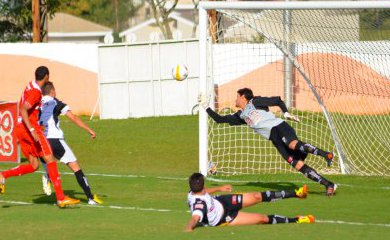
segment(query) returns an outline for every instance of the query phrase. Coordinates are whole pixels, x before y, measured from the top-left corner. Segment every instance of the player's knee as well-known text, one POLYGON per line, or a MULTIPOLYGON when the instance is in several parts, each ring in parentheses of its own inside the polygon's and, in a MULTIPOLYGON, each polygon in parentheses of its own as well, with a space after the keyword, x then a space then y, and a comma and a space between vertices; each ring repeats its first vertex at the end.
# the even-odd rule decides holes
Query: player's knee
POLYGON ((261 202, 262 201, 262 197, 261 193, 254 193, 253 196, 256 202, 261 202))
POLYGON ((294 150, 298 142, 297 140, 292 140, 294 141, 291 141, 288 145, 289 148, 293 150, 294 150))
POLYGON ((36 162, 32 162, 31 165, 33 167, 34 171, 38 170, 39 169, 39 165, 38 161, 36 162))
POLYGON ((287 159, 287 161, 292 167, 296 168, 296 167, 298 164, 300 160, 295 159, 291 156, 290 155, 287 159))
POLYGON ((265 224, 269 222, 268 216, 260 214, 259 213, 257 217, 258 219, 257 224, 265 224))
POLYGON ((297 161, 294 167, 295 169, 299 171, 302 167, 304 164, 304 162, 300 160, 298 161, 297 161))

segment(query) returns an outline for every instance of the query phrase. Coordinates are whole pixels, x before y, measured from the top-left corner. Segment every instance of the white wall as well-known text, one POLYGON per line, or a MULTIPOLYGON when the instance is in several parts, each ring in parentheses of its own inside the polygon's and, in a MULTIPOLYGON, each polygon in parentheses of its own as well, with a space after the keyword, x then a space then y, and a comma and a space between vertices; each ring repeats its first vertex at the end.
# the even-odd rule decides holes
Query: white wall
POLYGON ((84 69, 92 72, 97 73, 98 64, 97 63, 97 44, 92 44, 60 43, 33 43, 35 44, 27 43, 2 43, 0 46, 0 54, 19 55, 36 57, 43 58, 64 63, 84 69))
POLYGON ((100 115, 101 119, 155 116, 184 115, 191 114, 192 107, 197 104, 198 86, 198 67, 199 63, 198 44, 198 40, 190 40, 186 41, 166 41, 158 43, 128 44, 100 45, 98 51, 99 78, 100 96, 100 115), (185 63, 189 69, 189 75, 187 79, 181 82, 172 79, 171 72, 173 66, 179 63, 185 63))

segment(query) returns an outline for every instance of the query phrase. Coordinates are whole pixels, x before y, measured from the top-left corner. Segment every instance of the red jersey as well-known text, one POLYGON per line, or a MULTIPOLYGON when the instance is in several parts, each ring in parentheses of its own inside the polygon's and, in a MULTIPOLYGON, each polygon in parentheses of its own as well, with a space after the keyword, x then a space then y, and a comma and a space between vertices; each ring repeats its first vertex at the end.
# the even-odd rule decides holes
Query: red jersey
MULTIPOLYGON (((22 107, 24 103, 27 103, 30 107, 29 111, 28 109, 28 114, 30 122, 33 128, 34 127, 38 127, 39 125, 38 120, 39 122, 39 109, 41 105, 42 94, 41 89, 38 84, 34 81, 32 81, 27 85, 23 93, 19 102, 19 109, 22 107)), ((18 123, 19 124, 24 124, 19 112, 18 123)))

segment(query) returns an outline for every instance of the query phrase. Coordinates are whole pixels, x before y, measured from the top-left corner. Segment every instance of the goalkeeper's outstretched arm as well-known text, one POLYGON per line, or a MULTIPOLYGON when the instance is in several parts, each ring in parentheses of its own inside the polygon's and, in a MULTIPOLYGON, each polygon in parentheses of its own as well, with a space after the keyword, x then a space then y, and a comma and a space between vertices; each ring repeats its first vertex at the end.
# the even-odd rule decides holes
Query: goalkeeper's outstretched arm
POLYGON ((269 111, 269 107, 272 106, 279 106, 279 108, 283 111, 284 115, 285 118, 288 119, 298 122, 300 121, 298 117, 293 115, 289 113, 287 108, 283 100, 281 100, 280 96, 272 97, 265 97, 257 96, 253 98, 252 103, 257 109, 261 109, 267 111, 269 111))
POLYGON ((257 108, 264 109, 268 110, 268 107, 273 106, 279 106, 279 108, 284 112, 282 113, 288 112, 288 110, 283 100, 282 101, 280 96, 272 97, 267 97, 255 96, 252 101, 253 105, 257 108))
POLYGON ((213 111, 210 107, 206 109, 206 111, 211 118, 217 123, 227 123, 230 125, 239 125, 246 124, 244 120, 240 118, 241 111, 235 112, 237 113, 222 116, 220 115, 214 111, 213 111))

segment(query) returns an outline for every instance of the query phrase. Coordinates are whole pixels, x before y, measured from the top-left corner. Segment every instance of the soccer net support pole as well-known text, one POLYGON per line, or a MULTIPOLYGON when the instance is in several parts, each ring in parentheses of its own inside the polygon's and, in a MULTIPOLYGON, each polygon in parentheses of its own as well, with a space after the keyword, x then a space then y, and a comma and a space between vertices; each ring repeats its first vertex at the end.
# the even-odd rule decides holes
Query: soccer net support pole
MULTIPOLYGON (((200 55, 199 62, 199 75, 200 73, 199 82, 199 94, 209 97, 211 97, 206 95, 208 91, 207 90, 207 10, 203 8, 199 8, 199 43, 200 55)), ((204 109, 200 105, 199 110, 199 172, 206 176, 207 176, 208 152, 208 116, 204 109)))

